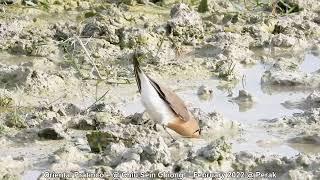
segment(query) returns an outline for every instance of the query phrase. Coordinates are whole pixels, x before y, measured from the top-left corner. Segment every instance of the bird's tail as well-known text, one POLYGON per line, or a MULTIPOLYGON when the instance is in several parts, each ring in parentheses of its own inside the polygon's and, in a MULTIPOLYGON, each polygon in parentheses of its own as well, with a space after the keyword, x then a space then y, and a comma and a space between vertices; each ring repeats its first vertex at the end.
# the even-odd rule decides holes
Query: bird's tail
POLYGON ((138 59, 138 54, 135 52, 133 56, 133 58, 134 72, 136 80, 139 91, 140 93, 141 91, 141 83, 139 75, 142 71, 141 71, 138 59))

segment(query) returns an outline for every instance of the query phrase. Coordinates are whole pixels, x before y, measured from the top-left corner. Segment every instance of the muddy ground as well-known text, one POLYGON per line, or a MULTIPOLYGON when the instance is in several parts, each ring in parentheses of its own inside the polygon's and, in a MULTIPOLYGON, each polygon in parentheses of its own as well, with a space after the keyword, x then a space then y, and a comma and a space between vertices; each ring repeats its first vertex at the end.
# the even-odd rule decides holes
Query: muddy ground
POLYGON ((320 179, 320 2, 316 0, 284 0, 266 1, 210 0, 177 2, 173 1, 123 0, 88 0, 84 1, 68 0, 0 0, 0 179, 122 179, 126 178, 169 179, 271 179, 320 179), (155 79, 167 85, 186 101, 189 109, 199 121, 203 132, 200 139, 186 139, 170 131, 176 139, 175 143, 161 125, 155 124, 144 111, 136 86, 131 61, 134 52, 138 53, 143 70, 155 79))

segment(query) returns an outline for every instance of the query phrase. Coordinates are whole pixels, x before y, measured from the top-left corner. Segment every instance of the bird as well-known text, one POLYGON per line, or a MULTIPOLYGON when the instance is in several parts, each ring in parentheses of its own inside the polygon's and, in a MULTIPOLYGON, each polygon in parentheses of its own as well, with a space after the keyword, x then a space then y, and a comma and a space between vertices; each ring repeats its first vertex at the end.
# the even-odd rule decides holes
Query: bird
MULTIPOLYGON (((163 125, 166 131, 167 127, 172 130, 179 134, 183 137, 192 138, 199 138, 201 134, 201 130, 198 122, 187 108, 185 104, 181 98, 169 88, 165 87, 157 82, 141 70, 138 59, 138 54, 134 52, 133 59, 134 72, 139 92, 141 95, 141 99, 142 103, 152 120, 159 124, 163 125)), ((170 133, 168 134, 175 140, 170 133)))

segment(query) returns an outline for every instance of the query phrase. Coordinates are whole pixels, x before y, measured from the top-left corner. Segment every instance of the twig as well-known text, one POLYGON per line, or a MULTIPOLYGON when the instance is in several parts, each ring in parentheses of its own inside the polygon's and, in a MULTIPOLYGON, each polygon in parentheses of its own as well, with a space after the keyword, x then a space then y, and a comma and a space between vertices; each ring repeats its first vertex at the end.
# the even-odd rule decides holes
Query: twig
POLYGON ((107 90, 104 94, 91 105, 82 112, 86 112, 98 102, 107 95, 107 93, 111 90, 107 90))
POLYGON ((275 17, 276 14, 277 2, 278 4, 277 0, 272 0, 271 7, 272 5, 272 15, 274 15, 275 17))
POLYGON ((91 57, 89 53, 81 40, 78 36, 75 36, 75 37, 83 49, 89 60, 89 61, 94 68, 97 73, 97 74, 100 80, 101 78, 102 80, 102 77, 94 61, 91 57))
POLYGON ((46 102, 47 106, 49 106, 61 99, 66 97, 68 95, 66 94, 65 94, 61 96, 48 103, 47 104, 46 102))
POLYGON ((157 51, 156 56, 157 58, 158 56, 158 55, 163 44, 165 36, 164 38, 164 34, 163 36, 160 40, 160 44, 157 51))
POLYGON ((109 79, 104 78, 102 79, 96 79, 88 78, 84 78, 81 80, 87 81, 91 80, 93 81, 100 80, 107 84, 131 84, 130 80, 128 79, 122 79, 124 80, 123 82, 117 81, 113 81, 109 79))
POLYGON ((285 9, 286 7, 285 12, 288 13, 288 9, 289 9, 293 8, 287 3, 282 0, 278 0, 285 6, 285 9))
POLYGON ((95 92, 95 100, 99 99, 98 98, 98 86, 100 82, 101 81, 97 81, 96 83, 95 92))
POLYGON ((125 80, 125 82, 113 81, 107 81, 104 83, 111 84, 130 84, 132 83, 128 80, 125 80))

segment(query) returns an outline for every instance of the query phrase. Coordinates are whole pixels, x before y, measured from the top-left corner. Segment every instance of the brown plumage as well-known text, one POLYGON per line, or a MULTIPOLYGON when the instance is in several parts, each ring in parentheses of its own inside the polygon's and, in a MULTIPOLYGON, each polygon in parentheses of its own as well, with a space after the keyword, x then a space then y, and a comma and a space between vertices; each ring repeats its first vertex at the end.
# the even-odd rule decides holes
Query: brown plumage
POLYGON ((188 110, 184 102, 178 95, 168 88, 161 85, 144 73, 141 69, 136 55, 135 55, 133 59, 134 71, 138 88, 140 93, 141 93, 142 101, 148 113, 155 119, 160 119, 160 122, 176 132, 181 135, 187 137, 197 137, 200 135, 200 131, 198 123, 193 116, 188 110), (151 97, 152 92, 149 91, 156 91, 151 97), (159 97, 152 97, 157 96, 159 97), (161 101, 163 102, 156 102, 161 101))
POLYGON ((176 118, 174 121, 169 123, 167 127, 168 127, 176 132, 181 135, 185 137, 193 138, 197 138, 199 137, 201 132, 199 128, 198 121, 193 118, 188 121, 184 121, 180 118, 176 118))

